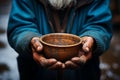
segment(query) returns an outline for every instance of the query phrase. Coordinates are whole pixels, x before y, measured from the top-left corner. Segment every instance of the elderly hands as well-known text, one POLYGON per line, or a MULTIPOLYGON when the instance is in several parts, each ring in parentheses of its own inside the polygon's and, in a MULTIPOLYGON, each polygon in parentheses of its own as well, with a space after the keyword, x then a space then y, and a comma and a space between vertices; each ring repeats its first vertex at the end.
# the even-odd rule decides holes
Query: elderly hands
POLYGON ((32 52, 33 54, 33 59, 39 64, 43 67, 48 68, 46 69, 51 69, 55 70, 60 69, 75 69, 82 66, 83 65, 92 57, 92 49, 94 45, 94 43, 95 43, 93 38, 91 37, 90 37, 84 36, 86 37, 82 37, 82 48, 79 53, 77 57, 73 57, 71 60, 67 61, 64 63, 61 62, 56 60, 57 59, 52 58, 48 59, 44 57, 42 53, 43 47, 41 43, 39 42, 39 38, 37 37, 33 37, 31 41, 32 52))

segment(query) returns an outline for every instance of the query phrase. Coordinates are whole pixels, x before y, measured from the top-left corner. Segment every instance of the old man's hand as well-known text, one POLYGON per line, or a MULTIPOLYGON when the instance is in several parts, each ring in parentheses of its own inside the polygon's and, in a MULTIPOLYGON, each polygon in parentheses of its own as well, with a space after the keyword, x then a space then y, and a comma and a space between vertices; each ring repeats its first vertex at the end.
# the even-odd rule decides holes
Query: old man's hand
POLYGON ((91 37, 90 37, 84 36, 86 37, 82 37, 82 47, 80 51, 78 56, 76 57, 74 57, 70 60, 65 62, 65 68, 68 69, 74 69, 78 68, 82 66, 90 59, 91 59, 92 55, 92 50, 95 43, 93 38, 91 37))
POLYGON ((31 44, 33 56, 33 59, 39 64, 43 67, 49 69, 56 70, 57 69, 61 69, 65 67, 65 66, 62 62, 58 61, 57 60, 53 58, 47 59, 44 57, 42 52, 43 48, 42 44, 39 42, 39 38, 38 37, 34 37, 33 39, 32 37, 31 44))

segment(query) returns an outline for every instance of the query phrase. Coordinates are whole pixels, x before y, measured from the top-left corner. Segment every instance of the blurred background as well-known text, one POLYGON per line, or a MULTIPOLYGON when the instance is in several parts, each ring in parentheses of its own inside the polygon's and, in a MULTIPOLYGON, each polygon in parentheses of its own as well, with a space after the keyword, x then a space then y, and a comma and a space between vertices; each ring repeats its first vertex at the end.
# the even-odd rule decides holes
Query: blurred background
MULTIPOLYGON (((100 67, 102 71, 101 80, 120 80, 120 0, 111 0, 111 2, 110 7, 112 12, 113 18, 112 17, 113 29, 113 36, 112 38, 110 47, 107 52, 106 52, 100 57, 101 63, 100 62, 100 67)), ((9 45, 7 41, 7 38, 6 33, 8 20, 11 7, 11 0, 0 0, 0 80, 19 80, 19 74, 17 69, 17 65, 16 58, 18 55, 9 45)))

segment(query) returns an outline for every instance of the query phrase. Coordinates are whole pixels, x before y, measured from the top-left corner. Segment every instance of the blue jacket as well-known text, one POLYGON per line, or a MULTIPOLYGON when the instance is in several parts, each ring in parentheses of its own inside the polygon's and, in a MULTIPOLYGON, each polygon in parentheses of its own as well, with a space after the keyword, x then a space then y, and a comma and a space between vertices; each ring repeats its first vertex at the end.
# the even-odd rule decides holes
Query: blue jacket
MULTIPOLYGON (((37 36, 39 37, 45 34, 51 33, 52 32, 49 24, 42 4, 41 4, 35 0, 13 0, 11 13, 10 14, 8 26, 8 39, 9 43, 20 55, 24 54, 31 53, 29 45, 31 38, 37 36)), ((110 43, 112 31, 111 22, 111 13, 108 5, 109 5, 110 0, 93 0, 91 3, 87 4, 85 3, 80 6, 80 8, 78 8, 73 25, 72 30, 70 33, 80 36, 80 37, 85 36, 90 36, 94 38, 97 44, 97 47, 95 51, 98 55, 102 53, 108 49, 110 43)), ((74 12, 74 8, 71 12, 67 26, 67 31, 69 28, 70 24, 71 16, 74 12)), ((84 0, 86 1, 88 0, 84 0)))
MULTIPOLYGON (((12 0, 12 7, 9 19, 8 28, 7 30, 9 45, 10 43, 11 47, 15 49, 19 54, 19 56, 26 58, 30 58, 28 57, 32 55, 31 54, 30 41, 32 37, 39 37, 46 34, 52 33, 51 27, 50 26, 45 12, 45 8, 43 6, 42 0, 12 0)), ((70 12, 70 17, 69 15, 66 31, 67 33, 70 27, 70 23, 72 18, 72 16, 76 11, 76 15, 74 19, 72 28, 70 32, 71 33, 77 35, 81 37, 86 36, 90 36, 94 38, 96 42, 96 47, 94 53, 93 53, 97 58, 104 52, 109 48, 110 40, 111 40, 112 32, 111 17, 112 19, 111 12, 109 6, 110 0, 79 0, 77 4, 76 10, 75 11, 73 7, 71 11, 70 12)), ((90 77, 94 77, 98 74, 96 70, 99 67, 95 65, 97 64, 98 65, 99 62, 94 60, 91 62, 95 62, 92 64, 94 65, 90 64, 92 68, 93 69, 89 69, 88 66, 85 70, 85 76, 87 72, 88 75, 92 75, 92 76, 89 76, 86 80, 90 79, 88 78, 90 77), (92 70, 90 71, 86 71, 86 69, 88 70, 92 70), (93 72, 93 75, 92 74, 91 72, 93 72), (88 74, 89 73, 91 74, 88 74)), ((25 62, 22 58, 22 61, 20 60, 18 60, 19 67, 20 66, 23 67, 23 70, 19 69, 22 71, 24 71, 23 74, 27 70, 26 72, 30 72, 28 71, 34 68, 32 68, 28 70, 29 67, 32 67, 27 65, 30 64, 31 64, 29 60, 25 63, 25 62), (25 64, 24 65, 28 66, 26 69, 24 68, 23 63, 24 62, 25 64), (21 61, 21 64, 19 64, 20 63, 21 61)), ((89 80, 98 80, 96 79, 92 79, 92 78, 89 80)), ((82 75, 83 74, 84 76, 84 73, 80 74, 82 75)), ((27 79, 25 80, 29 80, 31 79, 27 79)), ((36 80, 38 79, 34 79, 32 80, 36 80)), ((30 77, 29 75, 28 77, 30 77)), ((86 78, 86 76, 84 77, 86 78)), ((67 78, 66 80, 68 80, 67 78)), ((82 80, 81 78, 80 80, 82 80)))

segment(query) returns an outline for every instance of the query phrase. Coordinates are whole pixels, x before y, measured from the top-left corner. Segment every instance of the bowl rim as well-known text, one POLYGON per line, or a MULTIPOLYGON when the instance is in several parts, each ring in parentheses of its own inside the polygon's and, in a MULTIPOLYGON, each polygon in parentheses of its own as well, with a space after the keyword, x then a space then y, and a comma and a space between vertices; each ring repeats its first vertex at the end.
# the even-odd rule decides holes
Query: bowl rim
POLYGON ((80 45, 82 41, 82 39, 78 36, 74 34, 66 33, 48 33, 50 34, 46 34, 40 37, 39 39, 41 43, 47 45, 47 46, 56 47, 62 47, 60 48, 64 47, 63 48, 67 47, 71 47, 80 45), (50 35, 70 35, 75 37, 81 40, 79 42, 72 45, 56 45, 44 42, 42 39, 47 36, 49 36, 50 35))

